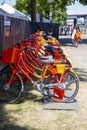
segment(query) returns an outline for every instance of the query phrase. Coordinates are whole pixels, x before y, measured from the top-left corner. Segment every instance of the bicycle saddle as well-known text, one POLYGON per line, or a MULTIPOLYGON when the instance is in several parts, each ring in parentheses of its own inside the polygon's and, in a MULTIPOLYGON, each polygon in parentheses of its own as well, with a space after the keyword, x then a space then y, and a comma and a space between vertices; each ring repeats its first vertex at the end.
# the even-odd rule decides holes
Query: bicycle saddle
POLYGON ((49 56, 41 56, 41 60, 40 61, 47 64, 51 64, 55 61, 54 60, 52 55, 47 55, 49 56))
POLYGON ((45 56, 41 56, 40 58, 43 60, 49 60, 53 59, 53 56, 52 55, 49 55, 45 56))
POLYGON ((44 46, 46 51, 53 53, 54 51, 54 47, 50 45, 46 45, 48 46, 44 46))
POLYGON ((47 64, 51 64, 54 63, 54 59, 47 59, 46 60, 42 60, 40 61, 47 64))

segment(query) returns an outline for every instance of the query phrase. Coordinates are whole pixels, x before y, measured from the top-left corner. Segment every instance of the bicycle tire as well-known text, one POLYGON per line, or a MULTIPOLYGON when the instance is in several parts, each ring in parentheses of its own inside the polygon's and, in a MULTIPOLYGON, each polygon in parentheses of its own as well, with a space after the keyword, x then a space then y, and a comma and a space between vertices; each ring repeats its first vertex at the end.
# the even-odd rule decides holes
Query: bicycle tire
POLYGON ((74 43, 73 41, 73 46, 76 47, 78 47, 78 42, 76 40, 74 43))
MULTIPOLYGON (((70 71, 67 71, 63 74, 65 75, 66 74, 65 82, 66 86, 64 90, 64 97, 61 99, 59 96, 59 94, 54 92, 54 89, 58 89, 59 93, 60 91, 60 97, 62 92, 63 92, 63 89, 61 89, 59 90, 57 86, 55 87, 49 88, 51 87, 46 88, 47 93, 52 100, 54 101, 64 103, 62 102, 66 103, 64 102, 69 102, 74 100, 78 92, 79 88, 79 80, 77 75, 70 71)), ((44 82, 45 85, 52 83, 53 79, 53 77, 54 76, 50 75, 49 79, 44 82)))
POLYGON ((10 78, 11 74, 12 74, 12 70, 9 65, 7 65, 1 69, 0 72, 0 103, 12 103, 16 101, 20 96, 22 91, 22 84, 20 79, 16 73, 14 79, 14 80, 7 90, 6 89, 5 87, 4 87, 10 78))

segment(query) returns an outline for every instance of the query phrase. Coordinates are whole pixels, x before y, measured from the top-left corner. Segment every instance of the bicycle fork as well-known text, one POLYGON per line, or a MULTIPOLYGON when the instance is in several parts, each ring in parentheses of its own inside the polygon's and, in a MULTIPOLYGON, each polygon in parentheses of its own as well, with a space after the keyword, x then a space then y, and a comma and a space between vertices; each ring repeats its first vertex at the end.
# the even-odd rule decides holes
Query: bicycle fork
MULTIPOLYGON (((3 89, 7 91, 11 88, 10 87, 14 80, 16 75, 17 75, 21 83, 21 89, 22 93, 24 90, 24 86, 23 81, 21 77, 16 71, 17 70, 12 70, 12 72, 11 76, 9 80, 6 84, 3 85, 3 89)), ((15 87, 15 86, 14 85, 14 87, 15 87)))

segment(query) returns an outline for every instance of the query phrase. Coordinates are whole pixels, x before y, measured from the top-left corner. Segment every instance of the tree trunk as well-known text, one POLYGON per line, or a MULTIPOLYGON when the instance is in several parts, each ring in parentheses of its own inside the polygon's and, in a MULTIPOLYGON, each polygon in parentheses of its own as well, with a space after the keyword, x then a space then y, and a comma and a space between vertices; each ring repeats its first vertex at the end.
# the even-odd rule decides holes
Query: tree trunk
POLYGON ((30 0, 31 13, 31 19, 32 21, 36 21, 36 0, 30 0))

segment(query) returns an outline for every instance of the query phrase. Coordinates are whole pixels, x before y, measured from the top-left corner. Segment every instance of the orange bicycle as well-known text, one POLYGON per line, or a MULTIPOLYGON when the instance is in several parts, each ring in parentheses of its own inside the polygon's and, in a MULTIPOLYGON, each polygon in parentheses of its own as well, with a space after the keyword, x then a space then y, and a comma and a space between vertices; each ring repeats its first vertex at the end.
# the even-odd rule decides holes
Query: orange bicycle
POLYGON ((11 103, 17 100, 20 96, 24 89, 24 79, 26 78, 22 78, 22 75, 26 77, 32 84, 34 84, 44 97, 48 97, 54 101, 61 102, 66 102, 70 101, 77 95, 79 88, 79 81, 78 76, 74 73, 69 65, 65 64, 65 60, 56 60, 51 57, 53 56, 43 56, 40 58, 38 57, 40 61, 41 62, 43 63, 43 67, 40 69, 39 69, 38 64, 38 62, 36 67, 36 64, 31 65, 31 68, 29 65, 31 62, 31 60, 29 61, 26 55, 26 51, 29 50, 34 51, 31 47, 27 46, 20 49, 18 48, 20 47, 14 46, 16 47, 9 48, 5 51, 2 54, 2 63, 6 64, 10 64, 6 66, 0 71, 0 101, 6 103, 11 103), (34 69, 34 67, 40 70, 41 71, 41 74, 39 76, 34 69), (32 79, 31 76, 35 77, 40 80, 37 82, 32 79), (5 57, 6 55, 6 59, 5 57))
POLYGON ((72 38, 72 42, 75 47, 78 47, 78 45, 80 41, 82 33, 83 32, 76 32, 74 38, 73 40, 72 38))

